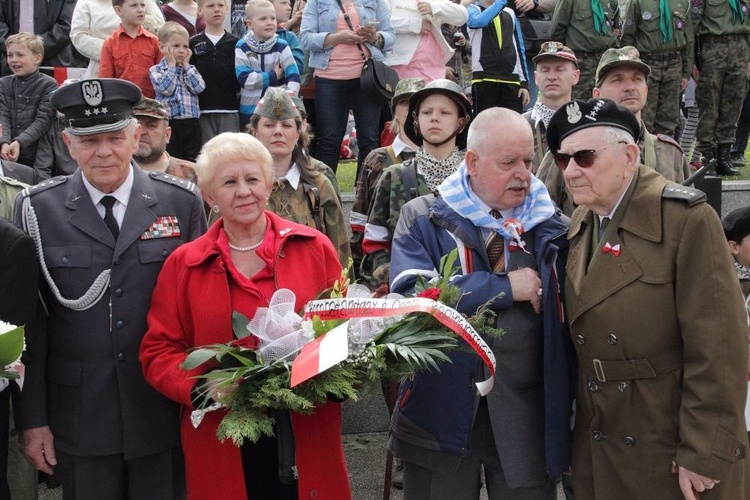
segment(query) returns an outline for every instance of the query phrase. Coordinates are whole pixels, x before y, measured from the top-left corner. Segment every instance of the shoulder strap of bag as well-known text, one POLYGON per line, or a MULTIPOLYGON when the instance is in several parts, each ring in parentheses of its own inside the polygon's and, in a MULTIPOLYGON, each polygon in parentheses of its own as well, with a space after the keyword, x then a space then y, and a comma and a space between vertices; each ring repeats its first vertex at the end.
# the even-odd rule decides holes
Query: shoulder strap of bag
POLYGON ((402 164, 401 172, 402 174, 402 180, 407 198, 407 202, 417 197, 418 197, 418 187, 416 173, 417 162, 415 158, 402 164))
MULTIPOLYGON (((336 0, 337 3, 343 15, 343 17, 348 27, 352 31, 354 31, 351 21, 348 14, 344 8, 341 0, 336 0)), ((367 57, 360 44, 356 43, 357 47, 363 60, 363 61, 367 61, 367 57)))
POLYGON ((320 194, 318 189, 315 185, 304 182, 304 188, 307 195, 308 202, 315 222, 316 228, 323 233, 323 229, 320 214, 320 194))

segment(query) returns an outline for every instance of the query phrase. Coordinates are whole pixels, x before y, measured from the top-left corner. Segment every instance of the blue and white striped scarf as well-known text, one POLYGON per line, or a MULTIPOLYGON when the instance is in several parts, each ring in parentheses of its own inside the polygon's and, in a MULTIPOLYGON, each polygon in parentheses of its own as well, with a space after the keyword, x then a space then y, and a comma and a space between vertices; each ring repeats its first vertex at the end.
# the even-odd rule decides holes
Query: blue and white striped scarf
MULTIPOLYGON (((496 219, 483 209, 478 197, 471 188, 465 162, 464 160, 455 173, 449 176, 438 188, 440 196, 444 199, 448 206, 461 216, 471 221, 475 226, 497 231, 505 238, 514 241, 517 237, 503 225, 503 219, 496 219)), ((523 232, 528 232, 540 223, 549 219, 555 212, 555 207, 546 187, 539 179, 531 174, 530 188, 529 193, 522 204, 512 209, 512 215, 508 219, 513 218, 520 222, 523 232)))

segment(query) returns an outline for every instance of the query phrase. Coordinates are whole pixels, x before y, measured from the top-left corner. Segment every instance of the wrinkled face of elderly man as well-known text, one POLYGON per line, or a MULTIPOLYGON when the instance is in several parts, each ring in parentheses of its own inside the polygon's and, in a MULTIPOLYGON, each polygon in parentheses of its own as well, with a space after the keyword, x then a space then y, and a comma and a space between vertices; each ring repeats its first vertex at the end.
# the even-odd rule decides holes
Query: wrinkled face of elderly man
POLYGON ((465 161, 470 178, 471 188, 478 197, 491 208, 497 210, 506 210, 520 205, 529 193, 531 178, 531 165, 534 153, 532 132, 528 123, 522 116, 509 110, 502 110, 502 116, 491 114, 478 116, 473 125, 470 134, 465 161))
POLYGON ((617 128, 603 126, 586 128, 570 135, 562 141, 558 153, 570 156, 566 166, 562 166, 558 160, 558 167, 562 168, 566 185, 576 204, 586 206, 598 215, 608 216, 627 187, 639 164, 639 150, 630 134, 617 128))

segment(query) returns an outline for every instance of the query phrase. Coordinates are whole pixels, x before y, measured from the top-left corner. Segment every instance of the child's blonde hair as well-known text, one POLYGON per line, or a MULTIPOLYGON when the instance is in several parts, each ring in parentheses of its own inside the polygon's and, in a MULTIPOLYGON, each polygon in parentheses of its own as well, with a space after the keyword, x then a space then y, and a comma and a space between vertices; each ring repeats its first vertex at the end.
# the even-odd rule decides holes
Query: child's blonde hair
POLYGON ((183 36, 189 39, 189 35, 187 31, 183 26, 176 22, 172 21, 167 21, 158 31, 158 39, 160 43, 164 44, 168 43, 169 39, 173 36, 178 34, 183 36))
POLYGON ((268 8, 275 10, 273 5, 270 1, 266 0, 250 0, 246 5, 245 9, 246 19, 249 20, 251 19, 253 14, 259 9, 263 9, 268 8))
MULTIPOLYGON (((208 0, 197 0, 197 3, 198 7, 202 7, 208 0)), ((229 0, 215 0, 221 2, 226 6, 228 5, 229 0)))
POLYGON ((32 33, 26 32, 22 32, 6 37, 5 46, 17 44, 29 49, 34 55, 39 55, 44 56, 44 45, 41 37, 32 33))

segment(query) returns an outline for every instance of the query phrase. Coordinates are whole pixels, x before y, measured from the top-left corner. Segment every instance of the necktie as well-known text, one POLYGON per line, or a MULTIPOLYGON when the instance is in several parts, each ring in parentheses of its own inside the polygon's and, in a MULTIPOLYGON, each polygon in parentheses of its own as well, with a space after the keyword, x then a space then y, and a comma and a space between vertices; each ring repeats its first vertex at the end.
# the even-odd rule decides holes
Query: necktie
POLYGON ((24 32, 35 33, 34 28, 34 0, 27 0, 25 1, 19 1, 19 32, 24 32))
MULTIPOLYGON (((504 239, 497 231, 493 231, 487 240, 486 247, 491 269, 496 273, 502 272, 505 268, 504 253, 504 239)), ((495 218, 500 218, 500 214, 498 210, 493 210, 489 213, 495 218)))
POLYGON ((112 196, 107 195, 102 198, 100 202, 104 207, 105 209, 104 221, 110 231, 116 240, 119 235, 119 226, 114 216, 113 210, 113 206, 116 201, 116 199, 112 196))
POLYGON ((604 233, 610 221, 610 217, 605 217, 600 221, 599 232, 599 240, 601 240, 604 233))

